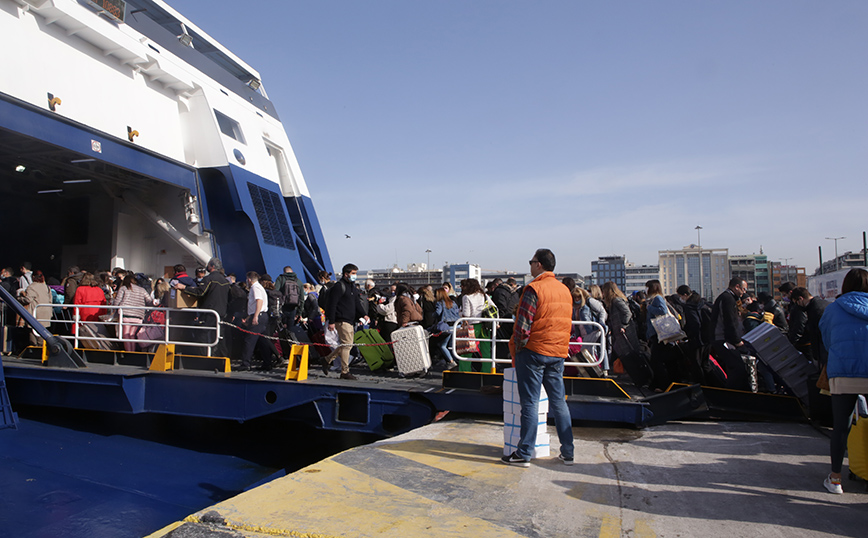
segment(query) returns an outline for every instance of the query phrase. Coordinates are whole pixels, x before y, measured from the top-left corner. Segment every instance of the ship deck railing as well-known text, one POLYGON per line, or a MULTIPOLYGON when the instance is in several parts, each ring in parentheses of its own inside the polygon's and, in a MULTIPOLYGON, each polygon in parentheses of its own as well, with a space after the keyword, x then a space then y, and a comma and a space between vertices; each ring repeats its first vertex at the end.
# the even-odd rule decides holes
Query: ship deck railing
POLYGON ((67 326, 67 334, 59 334, 60 337, 72 342, 74 348, 93 347, 97 341, 108 344, 120 344, 129 343, 153 345, 177 345, 204 348, 208 357, 221 338, 221 320, 216 311, 208 309, 188 308, 181 309, 164 307, 96 305, 79 305, 37 304, 35 313, 53 312, 50 318, 36 316, 36 320, 41 323, 51 323, 67 326), (110 313, 100 316, 100 321, 81 321, 81 309, 94 309, 105 310, 110 313), (146 311, 146 316, 141 323, 130 323, 123 313, 133 311, 146 311), (162 338, 139 338, 138 334, 149 328, 162 329, 162 338), (160 323, 150 321, 151 312, 165 312, 164 321, 160 323), (124 328, 135 327, 139 329, 132 338, 123 338, 124 328), (62 313, 60 317, 53 316, 54 309, 60 309, 62 313), (108 334, 111 329, 115 331, 114 335, 108 334), (184 319, 177 321, 182 313, 184 319), (192 325, 187 320, 196 320, 192 325), (172 322, 173 315, 176 321, 172 322))
MULTIPOLYGON (((509 344, 509 338, 498 337, 498 329, 504 324, 511 324, 515 321, 511 318, 460 317, 451 328, 452 337, 451 349, 454 355, 467 362, 482 363, 486 371, 494 372, 497 364, 510 365, 512 360, 509 356, 503 357, 498 357, 498 344, 509 344), (479 357, 465 357, 457 352, 458 341, 465 342, 489 343, 486 356, 482 356, 482 346, 480 346, 479 357), (486 325, 488 336, 458 336, 459 327, 474 326, 480 324, 486 325)), ((606 360, 606 328, 597 322, 589 321, 572 321, 573 327, 588 327, 587 335, 596 334, 596 339, 588 341, 570 341, 570 355, 565 362, 564 366, 574 366, 582 368, 599 367, 606 360), (579 360, 580 357, 587 360, 579 360)))

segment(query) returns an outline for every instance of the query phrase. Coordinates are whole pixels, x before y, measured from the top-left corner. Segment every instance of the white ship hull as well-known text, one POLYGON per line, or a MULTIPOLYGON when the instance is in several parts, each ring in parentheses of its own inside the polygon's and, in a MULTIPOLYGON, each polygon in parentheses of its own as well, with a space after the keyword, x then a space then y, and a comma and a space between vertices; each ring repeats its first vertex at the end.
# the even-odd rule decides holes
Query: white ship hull
POLYGON ((98 3, 110 10, 123 7, 124 2, 93 2, 69 0, 0 0, 0 43, 5 51, 0 84, 0 216, 5 235, 3 263, 14 265, 26 260, 47 274, 62 275, 71 264, 90 271, 118 266, 159 276, 173 264, 202 265, 212 256, 221 256, 228 272, 263 271, 276 275, 288 264, 311 281, 319 269, 333 270, 310 196, 283 126, 261 83, 259 74, 161 0, 131 0, 126 2, 121 23, 93 4, 98 3))

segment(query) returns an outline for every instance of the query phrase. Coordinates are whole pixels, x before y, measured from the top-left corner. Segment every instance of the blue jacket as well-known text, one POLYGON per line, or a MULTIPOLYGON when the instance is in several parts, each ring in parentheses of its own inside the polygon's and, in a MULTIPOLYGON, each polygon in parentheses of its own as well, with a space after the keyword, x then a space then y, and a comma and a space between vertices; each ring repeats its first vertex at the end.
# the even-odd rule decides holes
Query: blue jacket
POLYGON ((449 323, 453 323, 459 319, 460 315, 460 308, 457 301, 453 301, 453 308, 446 308, 444 301, 437 301, 435 305, 435 315, 438 321, 449 323))
POLYGON ((822 339, 828 351, 827 374, 829 378, 838 377, 851 377, 868 378, 868 292, 851 292, 841 296, 826 308, 819 322, 822 339))

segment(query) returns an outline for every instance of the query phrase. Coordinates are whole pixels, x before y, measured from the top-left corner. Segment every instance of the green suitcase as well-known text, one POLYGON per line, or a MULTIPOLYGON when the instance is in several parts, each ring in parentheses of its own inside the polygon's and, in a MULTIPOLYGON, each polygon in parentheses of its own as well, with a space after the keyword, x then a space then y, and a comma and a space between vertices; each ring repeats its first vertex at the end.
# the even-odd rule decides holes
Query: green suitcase
POLYGON ((377 330, 373 329, 360 330, 354 334, 354 341, 369 367, 372 372, 381 369, 390 369, 394 366, 395 360, 393 352, 388 345, 385 345, 385 341, 377 330))

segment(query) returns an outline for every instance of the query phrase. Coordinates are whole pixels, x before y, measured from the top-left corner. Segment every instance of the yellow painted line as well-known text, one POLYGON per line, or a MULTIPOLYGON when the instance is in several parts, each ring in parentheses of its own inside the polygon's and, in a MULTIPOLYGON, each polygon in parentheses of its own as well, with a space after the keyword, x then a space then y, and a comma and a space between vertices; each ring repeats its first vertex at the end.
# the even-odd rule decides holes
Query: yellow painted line
POLYGON ((621 522, 619 518, 609 515, 604 515, 603 518, 599 534, 599 538, 619 538, 621 535, 621 522))
POLYGON ((281 479, 274 481, 203 511, 216 510, 227 522, 229 527, 276 536, 340 536, 409 538, 439 534, 450 536, 472 536, 476 538, 505 538, 521 536, 506 528, 469 516, 463 512, 367 475, 328 459, 281 479))
POLYGON ((634 527, 634 535, 638 538, 657 538, 657 534, 651 527, 648 520, 636 519, 634 527))
POLYGON ((505 473, 503 465, 496 465, 502 454, 502 445, 473 444, 469 439, 465 440, 455 437, 449 441, 439 440, 417 440, 380 446, 379 450, 425 465, 460 476, 480 481, 479 488, 505 487, 515 481, 509 473, 505 473), (472 446, 472 452, 467 451, 472 446))
POLYGON ((165 535, 179 527, 183 524, 183 521, 179 521, 171 524, 151 534, 144 537, 145 538, 161 538, 165 536, 165 535))

